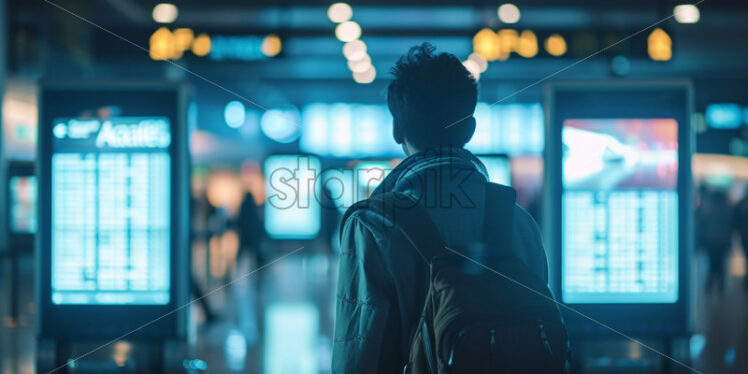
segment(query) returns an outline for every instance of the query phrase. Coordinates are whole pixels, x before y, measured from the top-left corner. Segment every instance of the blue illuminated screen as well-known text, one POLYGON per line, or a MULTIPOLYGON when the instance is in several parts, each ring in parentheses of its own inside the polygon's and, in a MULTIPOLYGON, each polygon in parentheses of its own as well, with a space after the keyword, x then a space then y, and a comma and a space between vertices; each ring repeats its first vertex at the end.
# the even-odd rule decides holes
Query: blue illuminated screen
POLYGON ((388 109, 385 105, 378 105, 339 103, 330 104, 322 103, 315 103, 305 106, 302 112, 302 132, 299 146, 302 151, 325 156, 342 157, 359 157, 388 155, 393 156, 398 156, 403 154, 402 148, 395 142, 392 136, 392 118, 388 109))
POLYGON ((265 335, 264 355, 265 374, 315 374, 320 372, 319 353, 319 312, 313 303, 275 303, 269 306, 265 314, 265 324, 267 333, 265 335))
POLYGON ((678 123, 673 119, 570 119, 563 122, 562 133, 563 150, 562 181, 562 299, 568 303, 672 303, 678 300, 678 199, 677 185, 678 163, 678 123))
POLYGON ((741 127, 743 123, 743 112, 740 105, 732 103, 716 103, 707 105, 705 113, 707 124, 711 127, 717 129, 736 129, 741 127))
POLYGON ((301 155, 273 155, 266 159, 264 165, 264 173, 266 180, 267 198, 265 204, 265 229, 269 236, 276 239, 313 239, 319 232, 321 223, 320 186, 317 180, 321 172, 321 167, 319 159, 313 156, 301 155))
POLYGON ((514 155, 541 154, 544 149, 544 117, 542 107, 539 103, 523 103, 490 105, 486 103, 478 103, 475 110, 474 116, 476 120, 476 130, 471 140, 466 145, 467 149, 477 154, 483 154, 500 153, 514 155))
MULTIPOLYGON (((396 157, 404 155, 401 146, 396 143, 392 136, 392 117, 386 105, 380 105, 345 103, 315 103, 305 106, 302 112, 302 124, 299 147, 302 151, 322 156, 341 157, 396 157)), ((519 103, 490 105, 486 103, 478 103, 475 110, 476 126, 475 134, 465 147, 477 154, 508 154, 517 155, 540 154, 544 149, 544 120, 542 108, 539 103, 519 103)))
POLYGON ((390 160, 372 160, 358 161, 353 164, 351 168, 338 168, 325 170, 322 177, 323 187, 328 190, 334 205, 342 212, 355 203, 361 200, 368 198, 390 172, 402 160, 398 159, 390 160))
POLYGON ((510 186, 511 184, 511 171, 509 159, 502 156, 478 156, 479 160, 483 163, 486 168, 490 182, 510 186))
POLYGON ((21 234, 31 234, 36 233, 37 227, 36 201, 37 197, 37 186, 36 177, 32 176, 14 176, 10 178, 9 186, 10 200, 10 228, 12 233, 21 234))
POLYGON ((137 304, 163 305, 169 302, 170 278, 170 215, 171 160, 169 150, 171 136, 169 119, 164 117, 117 117, 104 119, 79 119, 59 118, 54 120, 52 129, 51 218, 52 303, 57 304, 137 304))

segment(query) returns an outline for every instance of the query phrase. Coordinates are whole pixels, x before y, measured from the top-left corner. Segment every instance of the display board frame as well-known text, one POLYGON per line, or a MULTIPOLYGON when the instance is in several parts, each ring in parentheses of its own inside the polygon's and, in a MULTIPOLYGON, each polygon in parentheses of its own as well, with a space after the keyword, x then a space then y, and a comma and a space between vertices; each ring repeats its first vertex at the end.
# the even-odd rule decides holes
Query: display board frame
POLYGON ((691 129, 692 97, 691 83, 686 80, 608 80, 604 81, 558 81, 545 86, 546 131, 544 205, 543 223, 549 261, 551 287, 558 301, 563 303, 562 292, 562 196, 563 192, 562 175, 563 148, 562 141, 562 123, 568 119, 635 118, 674 118, 678 124, 678 170, 677 174, 678 212, 677 243, 678 297, 674 303, 575 303, 568 306, 579 313, 572 312, 569 308, 562 308, 570 335, 580 336, 612 334, 610 328, 625 333, 640 336, 680 336, 690 331, 692 294, 690 265, 693 246, 692 191, 691 158, 694 148, 694 135, 691 129), (609 327, 605 328, 591 319, 598 321, 609 327))
POLYGON ((38 234, 36 238, 36 295, 38 314, 37 335, 41 338, 64 339, 96 339, 118 337, 127 334, 130 339, 146 338, 177 339, 185 338, 187 333, 187 308, 183 308, 189 300, 190 253, 189 238, 189 185, 190 161, 188 149, 188 133, 186 127, 186 86, 179 82, 153 81, 41 81, 38 95, 39 119, 37 152, 38 210, 38 234), (118 100, 127 102, 131 107, 144 108, 137 116, 160 116, 169 118, 171 139, 168 149, 170 157, 170 271, 169 302, 163 305, 60 305, 52 303, 51 292, 51 213, 52 193, 51 189, 52 135, 53 119, 62 117, 75 118, 84 110, 117 104, 118 100), (79 95, 85 99, 76 100, 79 95))

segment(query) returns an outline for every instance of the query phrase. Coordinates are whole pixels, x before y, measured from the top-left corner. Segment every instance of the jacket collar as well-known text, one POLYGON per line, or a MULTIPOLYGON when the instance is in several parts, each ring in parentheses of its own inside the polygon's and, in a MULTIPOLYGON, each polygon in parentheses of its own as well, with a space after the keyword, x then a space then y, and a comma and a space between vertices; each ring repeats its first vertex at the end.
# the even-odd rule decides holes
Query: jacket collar
POLYGON ((463 148, 449 147, 439 147, 425 150, 407 157, 396 167, 395 167, 376 189, 373 191, 372 195, 395 191, 401 191, 407 186, 412 184, 406 183, 410 178, 415 178, 429 170, 437 169, 447 167, 454 169, 468 169, 479 172, 488 180, 488 174, 485 167, 481 161, 469 151, 463 148))

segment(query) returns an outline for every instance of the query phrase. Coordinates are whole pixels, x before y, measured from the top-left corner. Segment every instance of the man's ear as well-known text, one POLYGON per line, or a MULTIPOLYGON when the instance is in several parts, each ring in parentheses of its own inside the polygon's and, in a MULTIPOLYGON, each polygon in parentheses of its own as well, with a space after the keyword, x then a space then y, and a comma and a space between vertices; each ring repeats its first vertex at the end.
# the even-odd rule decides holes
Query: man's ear
POLYGON ((397 144, 403 144, 404 140, 403 133, 401 125, 398 121, 393 119, 393 137, 397 144))

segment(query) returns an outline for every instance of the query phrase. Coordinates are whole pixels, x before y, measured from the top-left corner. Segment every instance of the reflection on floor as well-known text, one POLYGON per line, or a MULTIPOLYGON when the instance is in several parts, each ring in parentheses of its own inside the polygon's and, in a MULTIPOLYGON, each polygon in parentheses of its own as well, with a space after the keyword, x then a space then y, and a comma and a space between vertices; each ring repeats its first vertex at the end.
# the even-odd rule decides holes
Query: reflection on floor
MULTIPOLYGON (((211 294, 208 298, 211 307, 217 314, 216 321, 205 323, 205 315, 197 303, 193 304, 189 357, 181 363, 185 373, 242 373, 293 374, 329 373, 334 312, 336 261, 323 254, 299 254, 279 262, 257 273, 246 276, 254 266, 241 260, 233 275, 227 275, 226 281, 235 281, 231 285, 211 294)), ((735 249, 729 259, 729 277, 726 290, 720 295, 714 291, 707 293, 703 291, 708 266, 706 256, 698 254, 694 263, 694 282, 699 286, 694 303, 694 336, 684 344, 682 356, 695 368, 706 373, 748 373, 748 292, 744 291, 745 264, 742 252, 735 249)), ((30 374, 35 372, 34 359, 35 346, 33 321, 34 317, 32 261, 28 255, 19 261, 20 279, 19 317, 9 318, 9 261, 3 257, 0 264, 2 327, 0 331, 0 374, 30 374)), ((590 355, 583 366, 588 373, 659 373, 659 357, 633 343, 618 340, 597 344, 597 352, 589 349, 590 355)), ((675 373, 689 371, 674 364, 671 370, 675 373)), ((220 283, 208 285, 209 289, 218 288, 220 283)))

